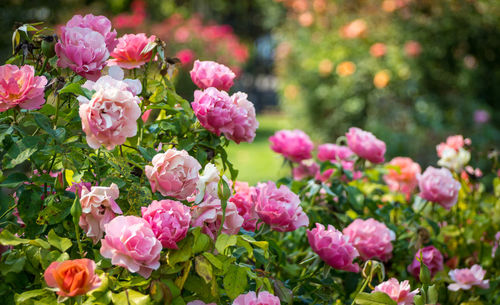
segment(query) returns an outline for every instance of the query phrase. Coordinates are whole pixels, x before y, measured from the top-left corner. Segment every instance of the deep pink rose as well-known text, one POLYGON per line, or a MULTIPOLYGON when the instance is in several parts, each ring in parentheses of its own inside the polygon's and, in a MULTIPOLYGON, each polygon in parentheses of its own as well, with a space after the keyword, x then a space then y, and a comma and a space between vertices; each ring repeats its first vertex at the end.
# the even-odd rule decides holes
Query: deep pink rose
POLYGON ((126 34, 118 39, 118 43, 114 50, 110 54, 113 59, 108 60, 108 65, 117 65, 122 68, 127 69, 131 69, 138 68, 148 62, 151 58, 153 50, 142 54, 142 52, 147 45, 155 41, 156 37, 157 36, 153 35, 148 38, 143 32, 138 34, 126 34))
POLYGON ((90 190, 84 187, 82 188, 81 193, 80 202, 82 209, 82 213, 80 217, 79 224, 88 237, 92 239, 95 245, 102 237, 104 232, 105 225, 111 221, 115 216, 115 214, 122 214, 122 211, 115 200, 119 197, 119 190, 116 184, 112 183, 110 187, 91 187, 90 190))
POLYGON ((311 230, 307 230, 307 235, 309 243, 313 251, 318 254, 319 257, 329 265, 336 269, 354 272, 359 272, 360 269, 358 264, 352 261, 360 255, 351 242, 349 241, 349 237, 344 235, 332 226, 328 224, 328 230, 322 224, 316 223, 316 227, 311 230))
POLYGON ((233 114, 235 106, 232 102, 231 97, 224 91, 220 91, 215 88, 211 87, 203 91, 197 89, 194 93, 194 102, 192 102, 193 111, 203 127, 218 136, 222 133, 232 133, 233 129, 233 114))
POLYGON ((0 67, 0 112, 3 112, 11 108, 18 106, 24 109, 39 109, 45 102, 44 90, 48 80, 43 76, 35 76, 35 71, 33 67, 29 65, 25 65, 20 68, 14 65, 7 64, 0 67))
MULTIPOLYGON (((221 224, 223 212, 220 200, 210 196, 202 203, 193 207, 192 210, 192 226, 197 227, 202 227, 202 232, 208 235, 215 240, 216 236, 221 224)), ((244 221, 243 217, 238 214, 238 210, 236 206, 233 202, 228 201, 227 203, 224 224, 220 232, 229 235, 233 235, 237 234, 242 226, 244 221)))
POLYGON ((256 195, 255 187, 249 186, 247 182, 234 181, 234 185, 235 193, 228 201, 234 203, 237 208, 239 215, 243 217, 244 221, 242 226, 244 230, 251 231, 255 231, 258 218, 258 216, 255 210, 255 205, 252 198, 256 195))
POLYGON ((249 293, 239 295, 233 302, 232 305, 280 305, 280 299, 266 291, 263 291, 258 294, 258 297, 254 291, 247 292, 249 293))
POLYGON ((170 196, 181 200, 185 199, 194 193, 198 179, 199 179, 198 173, 201 168, 201 166, 197 160, 189 155, 185 150, 178 151, 174 148, 168 150, 164 153, 160 153, 154 156, 152 162, 152 166, 147 165, 145 168, 146 175, 149 180, 153 192, 159 191, 164 196, 170 196))
POLYGON ((368 220, 356 219, 350 225, 343 229, 343 234, 349 237, 349 239, 359 252, 360 256, 363 260, 378 259, 387 262, 392 256, 393 247, 391 242, 395 240, 395 233, 389 229, 388 229, 386 225, 371 218, 367 219, 368 220))
POLYGON ((302 131, 297 129, 295 130, 281 130, 277 132, 272 136, 268 139, 271 143, 271 149, 277 153, 281 154, 286 158, 294 162, 299 162, 307 159, 311 159, 312 155, 311 153, 314 147, 314 146, 308 135, 302 131))
POLYGON ((72 297, 85 294, 88 292, 97 288, 101 285, 101 280, 95 272, 96 268, 96 265, 94 261, 89 259, 84 258, 82 259, 68 260, 61 262, 56 261, 51 263, 44 273, 44 278, 48 286, 56 289, 58 295, 64 297, 72 297))
POLYGON ((378 139, 370 132, 365 131, 355 127, 351 127, 346 135, 348 146, 354 153, 360 157, 369 161, 376 164, 384 162, 384 157, 386 150, 386 144, 382 141, 378 139))
POLYGON ((316 176, 320 174, 320 166, 312 159, 308 159, 310 160, 302 160, 299 164, 298 166, 294 167, 292 172, 294 180, 300 180, 308 178, 316 178, 316 176))
POLYGON ((427 266, 432 276, 439 271, 443 270, 443 255, 433 246, 428 246, 418 250, 415 255, 413 262, 409 265, 407 269, 415 278, 419 279, 420 269, 420 262, 416 259, 421 257, 422 262, 427 266))
POLYGON ((195 53, 190 49, 182 49, 176 53, 175 57, 180 58, 178 59, 182 62, 180 63, 185 66, 193 61, 195 57, 195 53))
POLYGON ((141 115, 141 111, 139 105, 140 99, 131 92, 129 86, 126 82, 115 79, 109 76, 103 76, 92 86, 98 89, 94 94, 88 103, 81 103, 79 111, 83 130, 87 136, 87 142, 90 147, 96 149, 103 145, 109 150, 113 150, 114 146, 124 144, 127 138, 135 136, 137 132, 137 120, 141 115))
POLYGON ((261 220, 265 223, 271 226, 274 231, 285 232, 293 231, 300 227, 307 227, 309 224, 308 216, 304 213, 300 204, 300 198, 286 186, 282 184, 278 189, 274 182, 270 181, 266 183, 259 183, 256 189, 256 194, 254 198, 256 212, 261 220))
POLYGON ((202 61, 196 60, 194 63, 193 68, 190 72, 190 76, 193 81, 199 88, 204 89, 211 87, 218 88, 216 89, 227 91, 233 86, 233 82, 236 75, 227 67, 221 64, 211 61, 202 61))
POLYGON ((186 237, 191 220, 190 208, 178 201, 170 200, 153 201, 148 207, 141 207, 142 216, 150 225, 156 237, 162 244, 164 248, 173 249, 178 249, 177 243, 186 237))
POLYGON ((125 268, 132 272, 137 273, 146 278, 150 276, 152 271, 160 268, 160 255, 162 248, 161 242, 156 237, 151 227, 147 221, 139 217, 133 216, 118 216, 105 225, 106 236, 101 241, 101 247, 100 252, 103 257, 110 258, 113 265, 117 265, 125 268))
POLYGON ((397 302, 398 305, 413 305, 414 303, 413 299, 415 295, 419 294, 419 289, 411 291, 411 288, 408 280, 403 281, 400 283, 396 278, 392 278, 387 281, 383 282, 376 286, 373 292, 381 292, 385 293, 392 299, 397 302))
POLYGON ((464 290, 468 290, 472 288, 472 286, 477 286, 481 288, 485 289, 489 288, 489 280, 483 280, 486 272, 480 265, 475 264, 470 268, 456 269, 449 271, 450 279, 456 283, 449 284, 448 289, 452 291, 464 290))
POLYGON ((391 191, 399 191, 406 195, 407 200, 409 199, 411 194, 418 184, 418 176, 421 172, 420 164, 413 162, 411 158, 403 157, 396 157, 389 162, 390 167, 387 174, 383 177, 388 186, 391 191))
POLYGON ((231 115, 232 117, 233 126, 232 130, 224 133, 227 138, 234 141, 238 144, 241 142, 253 142, 255 135, 256 130, 259 124, 256 119, 256 115, 254 106, 252 102, 248 101, 247 94, 241 92, 237 92, 231 96, 231 100, 235 107, 234 107, 231 115))
POLYGON ((454 179, 452 174, 448 169, 444 168, 439 169, 429 166, 419 178, 420 197, 429 201, 434 202, 439 204, 448 210, 457 203, 459 191, 461 187, 460 183, 454 179))
POLYGON ((104 37, 107 49, 110 53, 115 48, 118 43, 116 39, 117 34, 116 30, 112 30, 112 26, 111 22, 107 17, 103 16, 95 16, 92 14, 88 14, 84 16, 78 15, 74 16, 67 22, 66 27, 75 27, 88 28, 99 33, 104 37))

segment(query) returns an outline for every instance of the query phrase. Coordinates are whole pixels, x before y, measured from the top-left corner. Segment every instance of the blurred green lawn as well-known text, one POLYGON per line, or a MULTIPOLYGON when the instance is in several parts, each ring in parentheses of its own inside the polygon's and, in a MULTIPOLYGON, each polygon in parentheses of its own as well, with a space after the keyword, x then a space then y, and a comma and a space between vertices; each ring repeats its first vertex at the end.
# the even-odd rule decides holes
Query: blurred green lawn
POLYGON ((259 124, 254 142, 237 144, 233 142, 228 146, 228 153, 229 159, 239 171, 237 180, 241 181, 245 181, 252 185, 260 181, 275 180, 289 173, 289 168, 283 168, 283 158, 279 155, 273 152, 270 148, 268 138, 278 130, 283 129, 290 129, 292 124, 288 118, 284 114, 278 113, 266 113, 256 116, 259 124))

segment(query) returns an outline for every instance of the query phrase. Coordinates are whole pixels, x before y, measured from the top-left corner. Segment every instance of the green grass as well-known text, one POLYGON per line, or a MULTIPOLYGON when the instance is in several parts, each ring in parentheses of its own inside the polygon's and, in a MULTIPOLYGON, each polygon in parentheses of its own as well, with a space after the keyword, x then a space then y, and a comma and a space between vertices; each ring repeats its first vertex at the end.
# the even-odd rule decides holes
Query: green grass
POLYGON ((289 168, 283 168, 283 158, 279 155, 273 152, 270 148, 268 138, 278 130, 283 129, 288 129, 293 128, 291 122, 285 115, 277 113, 262 114, 257 116, 259 127, 256 133, 256 137, 253 143, 243 143, 239 144, 231 143, 228 148, 228 153, 229 159, 239 171, 237 180, 241 181, 245 181, 252 185, 260 181, 275 180, 289 173, 289 168))

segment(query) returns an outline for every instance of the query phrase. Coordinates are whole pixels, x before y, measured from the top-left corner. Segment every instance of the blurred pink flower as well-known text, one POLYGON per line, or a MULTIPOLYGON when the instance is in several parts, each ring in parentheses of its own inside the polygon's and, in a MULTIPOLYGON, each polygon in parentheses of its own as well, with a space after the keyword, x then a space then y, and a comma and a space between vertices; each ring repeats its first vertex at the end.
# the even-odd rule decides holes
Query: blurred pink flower
POLYGON ((396 278, 392 278, 387 281, 383 282, 376 286, 372 292, 381 292, 385 293, 392 299, 397 302, 398 305, 414 305, 414 298, 419 292, 418 288, 412 291, 408 280, 403 281, 400 283, 396 278))
POLYGON ((311 159, 312 155, 311 153, 314 147, 314 146, 308 135, 300 130, 297 129, 293 130, 282 130, 278 131, 272 136, 268 139, 271 143, 271 149, 277 153, 281 154, 286 158, 294 162, 299 162, 307 159, 311 159))
POLYGON ((214 87, 220 90, 228 91, 233 85, 236 75, 226 66, 213 61, 203 61, 195 60, 193 68, 190 72, 191 78, 196 85, 201 89, 206 89, 210 87, 214 87))
POLYGON ((458 151, 466 145, 470 145, 471 144, 471 140, 469 138, 465 138, 461 135, 456 135, 452 136, 449 136, 446 141, 436 146, 436 150, 439 157, 442 157, 446 149, 452 149, 458 152, 458 151))
POLYGON ((435 274, 443 269, 443 256, 438 249, 433 246, 428 246, 418 250, 415 254, 414 260, 407 268, 408 272, 412 274, 416 279, 419 279, 420 271, 420 263, 417 258, 421 258, 424 265, 426 265, 430 272, 432 278, 435 274))
POLYGON ((0 113, 17 106, 24 109, 40 109, 45 102, 44 90, 47 83, 45 76, 35 76, 35 71, 33 67, 29 65, 25 65, 20 68, 14 65, 7 64, 0 67, 0 113))
POLYGON ((419 42, 411 40, 407 42, 406 42, 404 46, 404 50, 407 56, 412 57, 417 57, 421 54, 422 48, 419 42))
POLYGON ((368 220, 356 219, 350 225, 343 229, 343 234, 348 237, 353 246, 357 249, 360 255, 363 260, 376 259, 386 262, 392 257, 392 252, 393 248, 392 243, 395 239, 395 233, 389 229, 388 229, 386 225, 371 218, 367 219, 368 220))
POLYGON ((485 289, 489 288, 489 280, 483 280, 486 273, 480 265, 475 264, 470 268, 456 269, 449 271, 450 279, 456 283, 449 284, 448 289, 452 291, 464 290, 468 290, 472 288, 472 286, 477 286, 481 288, 485 289))
POLYGON ((127 69, 131 69, 138 68, 148 62, 151 58, 153 50, 143 53, 144 48, 155 41, 156 37, 153 35, 148 38, 143 32, 138 34, 126 34, 118 39, 118 43, 114 50, 109 54, 114 58, 107 61, 108 65, 117 65, 122 68, 127 69))
POLYGON ((309 225, 309 221, 308 216, 304 213, 300 204, 300 198, 287 187, 282 184, 278 189, 273 181, 269 181, 266 183, 259 183, 256 189, 256 194, 254 199, 256 212, 261 220, 265 223, 271 226, 274 231, 285 232, 293 231, 300 227, 309 225))
POLYGON ((244 230, 251 231, 255 231, 258 218, 258 216, 255 210, 255 205, 253 199, 256 195, 255 187, 249 186, 247 182, 234 181, 234 185, 235 193, 228 201, 234 203, 237 208, 239 215, 243 217, 244 221, 242 226, 244 230))
POLYGON ((426 200, 440 204, 443 207, 448 210, 457 202, 459 191, 461 187, 460 183, 454 179, 452 174, 448 169, 444 168, 439 169, 429 166, 419 178, 420 197, 426 200))
POLYGON ((354 153, 349 147, 328 143, 324 144, 318 145, 318 159, 323 162, 328 161, 333 163, 337 163, 341 161, 348 160, 354 153))
POLYGON ((146 17, 146 2, 142 0, 134 0, 131 4, 132 14, 123 13, 118 15, 113 18, 113 22, 114 26, 118 29, 127 28, 136 28, 142 25, 146 17))
POLYGON ((474 111, 474 119, 475 123, 480 124, 484 124, 490 121, 490 114, 488 111, 481 109, 474 111))
POLYGON ((280 305, 281 303, 279 298, 273 295, 266 291, 263 291, 258 294, 258 297, 254 291, 247 292, 249 293, 239 295, 233 302, 232 305, 280 305))
MULTIPOLYGON (((499 246, 500 240, 500 231, 496 233, 495 238, 495 239, 492 250, 492 257, 493 259, 496 255, 497 250, 499 246)), ((19 220, 18 221, 19 223, 19 220)))
POLYGON ((194 61, 195 56, 195 52, 190 49, 182 49, 176 53, 175 57, 179 58, 179 61, 180 59, 182 65, 187 65, 194 61))
POLYGON ((386 150, 386 144, 382 141, 378 139, 370 132, 365 131, 355 127, 351 127, 346 135, 349 148, 357 155, 362 158, 367 160, 375 164, 384 162, 384 157, 386 150))
POLYGON ((150 225, 156 237, 162 244, 163 248, 174 249, 178 249, 177 243, 186 237, 190 224, 191 219, 190 208, 178 201, 177 201, 167 199, 159 201, 154 200, 148 207, 142 207, 141 210, 142 218, 146 220, 150 225))
POLYGON ((302 160, 299 164, 298 166, 294 167, 292 172, 294 180, 302 180, 308 178, 315 178, 318 173, 319 175, 320 167, 313 159, 309 159, 307 160, 302 160))
POLYGON ((421 172, 421 168, 419 164, 415 162, 410 158, 406 157, 396 157, 389 162, 389 165, 396 168, 389 168, 387 174, 383 177, 389 188, 393 192, 399 191, 406 195, 406 199, 409 200, 411 194, 418 184, 418 176, 421 172))
POLYGON ((381 42, 373 44, 370 48, 370 53, 372 56, 377 58, 380 57, 384 56, 386 53, 387 49, 385 44, 381 42))
POLYGON ((362 19, 357 19, 345 25, 340 29, 340 33, 342 37, 349 39, 352 39, 361 37, 365 35, 367 31, 367 26, 366 22, 362 19))
POLYGON ((358 264, 353 262, 354 259, 359 256, 359 253, 349 240, 349 237, 344 235, 332 226, 330 224, 326 230, 322 224, 316 223, 316 227, 311 230, 307 230, 307 235, 309 243, 313 251, 317 253, 319 257, 329 265, 336 269, 352 272, 359 272, 360 269, 358 264))
POLYGON ((157 239, 148 222, 140 217, 132 216, 118 216, 105 225, 106 236, 101 241, 102 245, 100 251, 101 255, 106 258, 110 258, 113 265, 117 265, 127 269, 131 272, 139 274, 145 278, 149 278, 152 272, 160 267, 160 255, 162 248, 161 242, 157 239))

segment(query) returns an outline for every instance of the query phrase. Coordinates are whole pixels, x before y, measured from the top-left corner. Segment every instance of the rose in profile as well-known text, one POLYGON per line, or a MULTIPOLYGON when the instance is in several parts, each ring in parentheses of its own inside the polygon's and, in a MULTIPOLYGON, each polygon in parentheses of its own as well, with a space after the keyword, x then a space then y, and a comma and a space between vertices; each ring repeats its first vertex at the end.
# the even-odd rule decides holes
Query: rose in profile
POLYGON ((210 87, 214 87, 220 90, 228 91, 233 85, 236 75, 229 68, 224 65, 211 61, 202 61, 196 60, 194 63, 193 68, 190 72, 191 80, 201 89, 206 89, 210 87))
POLYGON ((409 265, 407 269, 414 277, 418 279, 420 274, 420 261, 416 258, 420 258, 425 266, 426 265, 430 272, 432 276, 443 269, 443 256, 438 249, 433 246, 428 246, 418 250, 415 255, 413 262, 409 265))
POLYGON ((452 291, 464 290, 468 290, 475 286, 485 289, 489 288, 489 280, 483 280, 486 272, 480 265, 475 264, 470 268, 456 269, 449 271, 449 275, 453 283, 448 286, 448 289, 452 291))
POLYGON ((39 109, 45 102, 44 90, 47 83, 45 76, 35 76, 35 71, 33 67, 29 65, 25 65, 19 68, 18 66, 7 64, 0 67, 0 113, 17 106, 24 109, 39 109))
POLYGON ((82 259, 69 260, 61 262, 52 262, 44 273, 44 277, 47 284, 50 287, 57 288, 57 294, 63 297, 72 297, 85 294, 90 291, 99 287, 101 283, 101 279, 95 274, 96 265, 94 261, 86 258, 82 259))
POLYGON ((360 255, 351 242, 349 241, 349 237, 344 235, 332 226, 330 224, 326 230, 322 224, 316 223, 316 227, 311 230, 307 230, 307 235, 309 243, 313 251, 327 264, 336 269, 352 272, 359 272, 360 269, 358 264, 352 261, 360 255))
POLYGON ((239 295, 233 302, 232 305, 280 305, 280 299, 266 291, 264 291, 260 292, 257 297, 257 294, 253 291, 247 292, 249 293, 239 295))
POLYGON ((139 68, 150 60, 152 56, 153 50, 143 53, 143 51, 147 45, 155 41, 156 37, 154 34, 148 38, 143 32, 138 34, 126 34, 118 39, 118 44, 110 54, 113 58, 108 61, 108 65, 117 65, 122 68, 129 69, 139 68))
POLYGON ((145 172, 151 186, 153 192, 159 191, 164 196, 170 196, 182 200, 184 200, 194 193, 198 179, 198 173, 201 168, 201 166, 197 160, 189 155, 185 150, 178 151, 177 149, 173 148, 168 150, 164 153, 160 153, 154 156, 152 162, 152 166, 148 165, 145 168, 145 172))
POLYGON ((393 248, 392 243, 395 239, 395 233, 389 229, 385 224, 371 218, 366 220, 358 219, 355 220, 343 230, 343 234, 348 237, 351 242, 358 251, 363 260, 376 259, 386 262, 392 257, 392 252, 393 248))
POLYGON ((260 183, 256 189, 256 194, 254 198, 255 206, 255 210, 257 214, 262 221, 270 226, 274 231, 285 232, 293 231, 300 227, 309 225, 309 218, 303 211, 300 205, 300 198, 286 186, 282 184, 278 189, 274 182, 270 181, 266 183, 260 183))
POLYGON ((355 127, 351 127, 346 135, 349 148, 358 156, 371 162, 376 164, 384 162, 384 157, 386 150, 386 144, 382 141, 378 139, 370 132, 365 131, 355 127))
POLYGON ((448 210, 454 205, 455 205, 458 199, 458 194, 461 187, 460 183, 453 178, 453 176, 449 170, 445 168, 438 169, 431 166, 429 166, 419 178, 420 197, 429 201, 437 203, 448 210))
POLYGON ((387 281, 383 282, 376 286, 372 292, 381 292, 385 293, 392 299, 397 302, 398 305, 414 305, 414 298, 419 292, 418 288, 412 291, 408 280, 400 282, 395 278, 392 278, 387 281))
POLYGON ((241 142, 253 142, 256 134, 256 130, 259 124, 256 119, 256 115, 254 106, 252 102, 247 99, 247 94, 242 92, 237 92, 231 96, 231 100, 235 107, 233 108, 232 115, 233 128, 229 131, 224 133, 227 138, 234 141, 238 144, 241 142))
POLYGON ((286 158, 294 162, 299 162, 303 160, 311 159, 312 155, 311 153, 314 147, 312 142, 307 134, 300 130, 296 129, 297 130, 281 130, 277 132, 272 136, 268 139, 271 143, 271 149, 277 153, 281 154, 286 158))
POLYGON ((118 216, 105 225, 105 237, 101 241, 101 247, 100 252, 103 257, 110 258, 113 265, 117 265, 127 269, 131 272, 137 273, 146 278, 150 276, 152 272, 160 267, 160 255, 162 248, 162 244, 156 237, 149 223, 145 220, 139 217, 133 216, 118 216))

